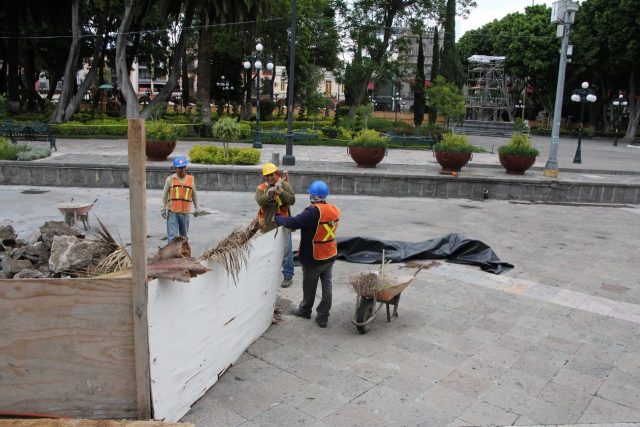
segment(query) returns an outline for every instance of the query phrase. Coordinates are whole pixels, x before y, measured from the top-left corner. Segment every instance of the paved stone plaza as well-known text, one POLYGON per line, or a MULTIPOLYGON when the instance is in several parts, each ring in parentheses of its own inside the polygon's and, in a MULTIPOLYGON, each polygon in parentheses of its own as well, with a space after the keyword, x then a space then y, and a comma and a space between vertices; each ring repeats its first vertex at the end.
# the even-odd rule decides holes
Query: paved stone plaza
MULTIPOLYGON (((281 323, 272 326, 192 409, 183 419, 199 426, 293 426, 298 425, 331 426, 548 425, 590 423, 640 423, 640 277, 638 267, 640 243, 640 210, 636 207, 572 206, 450 199, 338 196, 331 198, 343 211, 339 235, 414 241, 425 240, 453 232, 488 243, 502 260, 514 264, 516 269, 496 277, 477 268, 444 263, 421 273, 402 294, 398 319, 388 324, 383 314, 377 318, 370 333, 361 336, 351 323, 356 297, 347 282, 348 274, 375 266, 338 262, 334 270, 334 302, 328 329, 321 329, 313 322, 283 314, 281 323)), ((86 189, 50 187, 3 186, 2 217, 10 217, 21 236, 46 220, 62 219, 54 204, 74 198, 99 199, 92 212, 126 240, 129 233, 127 189, 86 189)), ((191 220, 191 244, 195 254, 216 243, 237 225, 245 224, 256 214, 252 193, 202 192, 201 200, 214 214, 191 220)), ((148 191, 148 231, 150 248, 163 244, 164 226, 159 213, 160 191, 148 191)), ((293 287, 280 290, 280 303, 284 312, 301 298, 301 271, 297 268, 293 287)), ((307 202, 301 194, 293 211, 299 212, 307 202)), ((411 274, 399 263, 388 268, 411 274)))

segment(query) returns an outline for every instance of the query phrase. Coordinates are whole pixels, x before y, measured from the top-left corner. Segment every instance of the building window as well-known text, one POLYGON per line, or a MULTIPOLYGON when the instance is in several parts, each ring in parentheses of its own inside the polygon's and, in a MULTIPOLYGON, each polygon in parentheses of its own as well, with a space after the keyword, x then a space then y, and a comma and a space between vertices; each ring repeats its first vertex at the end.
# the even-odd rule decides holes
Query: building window
POLYGON ((331 95, 332 91, 332 81, 328 80, 326 80, 325 83, 325 95, 331 95))
POLYGON ((280 81, 280 89, 281 91, 285 91, 285 81, 286 80, 282 79, 280 81))

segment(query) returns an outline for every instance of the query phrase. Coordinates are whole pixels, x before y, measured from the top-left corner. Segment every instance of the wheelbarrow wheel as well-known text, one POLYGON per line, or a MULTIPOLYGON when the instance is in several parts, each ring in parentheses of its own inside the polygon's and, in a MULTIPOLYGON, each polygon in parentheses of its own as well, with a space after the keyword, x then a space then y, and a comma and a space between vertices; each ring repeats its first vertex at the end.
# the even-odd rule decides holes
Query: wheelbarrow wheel
MULTIPOLYGON (((374 313, 375 300, 371 298, 361 298, 360 303, 357 309, 356 316, 356 323, 364 323, 372 317, 373 317, 374 313)), ((362 334, 366 333, 371 329, 372 323, 365 324, 356 326, 358 331, 362 334)))

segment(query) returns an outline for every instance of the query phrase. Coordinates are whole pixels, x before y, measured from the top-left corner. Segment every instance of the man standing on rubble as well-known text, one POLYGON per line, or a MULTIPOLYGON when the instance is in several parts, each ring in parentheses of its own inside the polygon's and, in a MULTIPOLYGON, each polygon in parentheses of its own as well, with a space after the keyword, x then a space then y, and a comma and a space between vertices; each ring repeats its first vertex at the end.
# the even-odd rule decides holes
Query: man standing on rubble
POLYGON ((175 172, 166 179, 163 190, 161 212, 162 216, 167 222, 167 235, 169 244, 175 237, 182 236, 188 238, 189 222, 189 217, 192 203, 194 208, 194 216, 198 216, 199 211, 194 177, 187 174, 186 169, 188 163, 186 157, 182 156, 178 156, 173 161, 173 165, 175 172))
MULTIPOLYGON (((291 215, 290 208, 295 202, 295 194, 291 185, 289 184, 287 175, 282 176, 278 168, 272 163, 266 163, 262 168, 262 174, 264 182, 259 185, 256 190, 255 197, 256 201, 259 206, 258 218, 263 225, 261 229, 263 233, 269 232, 278 226, 274 220, 274 216, 277 214, 287 217, 291 215)), ((294 267, 291 236, 290 231, 286 239, 285 251, 282 268, 283 280, 281 287, 286 288, 291 286, 294 273, 294 267)))
POLYGON ((329 204, 326 200, 329 194, 329 187, 324 181, 314 181, 308 188, 311 205, 306 208, 298 215, 294 217, 275 216, 275 222, 293 230, 301 228, 301 241, 299 249, 299 257, 303 272, 303 298, 299 306, 290 312, 295 316, 310 319, 314 303, 319 278, 322 285, 322 298, 316 309, 316 322, 322 328, 327 327, 332 300, 332 267, 335 261, 337 253, 337 244, 335 240, 335 234, 338 226, 340 211, 336 206, 329 204))

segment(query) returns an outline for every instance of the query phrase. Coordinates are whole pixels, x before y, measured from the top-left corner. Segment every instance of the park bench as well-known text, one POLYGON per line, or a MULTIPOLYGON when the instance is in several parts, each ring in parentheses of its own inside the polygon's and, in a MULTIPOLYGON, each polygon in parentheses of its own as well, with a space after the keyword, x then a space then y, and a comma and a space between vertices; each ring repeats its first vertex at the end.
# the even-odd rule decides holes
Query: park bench
POLYGON ((8 121, 0 123, 0 136, 8 138, 15 144, 21 141, 29 142, 38 141, 44 141, 49 142, 50 148, 57 151, 55 136, 49 125, 38 121, 30 122, 19 122, 8 121))
POLYGON ((387 134, 389 138, 389 146, 394 147, 400 147, 404 149, 408 147, 430 148, 436 143, 435 138, 429 135, 421 136, 400 135, 392 133, 387 134))

